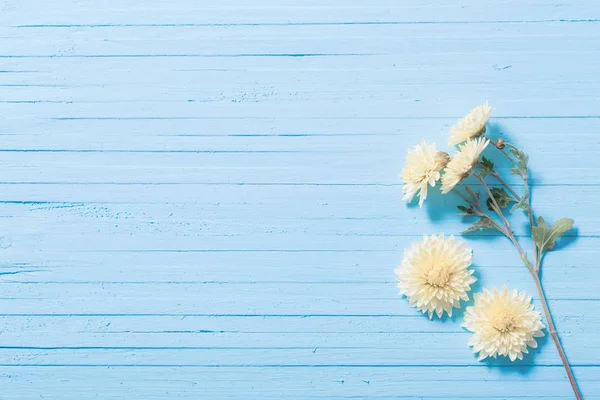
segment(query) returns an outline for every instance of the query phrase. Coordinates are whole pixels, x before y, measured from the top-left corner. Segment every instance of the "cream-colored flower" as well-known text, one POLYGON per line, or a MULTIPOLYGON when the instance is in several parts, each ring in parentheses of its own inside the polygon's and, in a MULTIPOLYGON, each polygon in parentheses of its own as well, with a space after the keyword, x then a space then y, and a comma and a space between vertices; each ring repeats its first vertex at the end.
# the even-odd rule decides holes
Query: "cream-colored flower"
POLYGON ((447 154, 442 152, 438 152, 435 145, 425 141, 413 149, 409 151, 406 162, 406 166, 401 173, 401 177, 404 183, 403 189, 404 195, 403 200, 410 202, 418 192, 419 198, 419 205, 422 206, 427 196, 428 185, 434 187, 440 178, 440 171, 446 164, 448 160, 447 154))
POLYGON ((483 138, 469 139, 466 143, 459 145, 459 150, 451 159, 444 170, 444 174, 441 179, 442 183, 441 189, 443 194, 447 193, 451 190, 466 177, 469 175, 473 167, 478 161, 480 155, 489 143, 489 140, 483 138))
POLYGON ((456 145, 465 141, 471 138, 477 137, 484 133, 485 133, 486 124, 493 110, 486 101, 485 103, 474 108, 463 118, 450 129, 450 134, 449 145, 456 145))
POLYGON ((474 333, 468 344, 473 347, 473 353, 479 353, 478 359, 482 360, 487 357, 508 356, 511 361, 523 358, 523 353, 528 353, 527 346, 537 348, 535 337, 545 336, 541 330, 545 327, 541 320, 541 314, 535 311, 530 297, 523 291, 519 293, 516 289, 511 291, 505 285, 500 292, 495 287, 491 291, 486 289, 481 293, 474 294, 474 305, 466 308, 463 327, 474 333))
POLYGON ((472 252, 463 241, 456 241, 453 236, 446 238, 442 235, 425 236, 423 241, 414 243, 410 249, 405 249, 403 260, 399 267, 395 269, 401 294, 406 296, 411 306, 416 308, 432 318, 434 313, 440 318, 445 311, 451 317, 453 307, 460 307, 460 300, 468 300, 467 292, 471 290, 470 286, 477 280, 472 275, 474 271, 468 269, 472 261, 472 252))

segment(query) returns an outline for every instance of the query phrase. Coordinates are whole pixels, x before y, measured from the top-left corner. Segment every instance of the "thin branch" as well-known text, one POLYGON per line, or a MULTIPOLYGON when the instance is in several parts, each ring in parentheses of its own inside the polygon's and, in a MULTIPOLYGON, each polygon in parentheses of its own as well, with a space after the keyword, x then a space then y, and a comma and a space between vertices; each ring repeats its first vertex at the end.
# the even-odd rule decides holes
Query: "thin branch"
POLYGON ((462 193, 457 189, 455 188, 453 188, 452 191, 459 195, 462 199, 472 206, 477 208, 477 205, 474 203, 462 193))
POLYGON ((489 197, 492 201, 493 207, 496 213, 500 216, 506 228, 504 232, 505 234, 514 245, 518 251, 521 258, 528 268, 533 275, 534 273, 534 268, 531 263, 528 259, 526 254, 516 239, 511 229, 510 225, 508 221, 505 217, 502 211, 493 195, 490 190, 488 186, 480 175, 476 174, 473 174, 474 177, 479 180, 487 192, 489 197))
POLYGON ((505 235, 507 234, 499 223, 491 216, 487 213, 485 211, 482 207, 478 199, 474 197, 475 202, 472 201, 457 189, 453 188, 452 190, 460 196, 464 200, 470 205, 478 210, 475 215, 486 218, 493 224, 494 224, 495 228, 505 235))
MULTIPOLYGON (((521 198, 516 192, 495 170, 491 170, 490 173, 509 190, 518 201, 521 201, 521 198)), ((532 210, 530 205, 530 201, 528 199, 527 206, 527 213, 531 230, 534 226, 534 220, 532 210)), ((534 244, 534 269, 538 272, 540 262, 537 250, 534 244)), ((525 193, 530 193, 528 181, 527 177, 523 177, 525 190, 525 193)))
POLYGON ((535 282, 547 323, 548 323, 548 329, 556 347, 577 400, 582 400, 582 397, 565 353, 557 333, 547 301, 545 293, 538 274, 541 257, 541 252, 536 252, 535 266, 532 266, 524 252, 515 238, 513 233, 497 202, 482 177, 476 174, 473 174, 482 184, 485 189, 492 200, 495 210, 499 215, 505 224, 507 237, 511 240, 519 253, 523 261, 530 272, 535 282))
POLYGON ((497 214, 498 214, 508 230, 510 233, 510 225, 508 221, 502 212, 500 207, 488 186, 480 175, 476 174, 473 174, 474 177, 479 180, 488 194, 489 197, 492 201, 494 207, 493 207, 497 214))
POLYGON ((490 173, 502 184, 507 188, 516 199, 517 201, 521 201, 521 196, 517 193, 516 192, 498 173, 498 172, 494 170, 490 170, 490 173))
POLYGON ((583 400, 582 396, 580 392, 573 373, 563 348, 559 338, 553 321, 544 290, 538 275, 532 272, 532 275, 535 282, 547 323, 549 332, 554 342, 567 375, 577 400, 583 400))
MULTIPOLYGON (((520 166, 514 161, 512 157, 502 149, 497 148, 504 156, 510 160, 510 161, 516 168, 520 169, 520 166)), ((530 190, 528 182, 528 175, 521 175, 524 182, 524 187, 525 193, 530 193, 530 190)), ((532 210, 528 201, 528 213, 529 221, 532 228, 534 226, 532 210)), ((508 186, 501 178, 496 171, 493 171, 495 177, 502 181, 503 184, 508 187, 508 186)), ((506 145, 516 150, 519 150, 515 146, 505 141, 505 145, 506 145)), ((511 193, 516 193, 511 190, 511 193)))
MULTIPOLYGON (((481 183, 487 192, 492 202, 492 207, 504 222, 506 229, 503 233, 510 239, 519 253, 521 258, 533 277, 540 299, 542 307, 548 326, 549 333, 554 342, 574 393, 577 400, 582 400, 582 396, 567 358, 557 333, 547 301, 545 292, 541 283, 539 275, 539 271, 541 263, 542 252, 538 250, 534 242, 534 265, 532 266, 523 250, 519 244, 510 228, 510 226, 496 200, 490 190, 488 186, 480 175, 473 174, 481 183)), ((533 213, 530 205, 531 201, 529 196, 527 207, 528 216, 531 228, 533 231, 534 224, 533 213)), ((496 147, 501 153, 505 155, 516 168, 520 170, 516 162, 503 149, 496 147)), ((524 181, 524 185, 525 193, 530 193, 527 174, 521 175, 524 181)), ((516 193, 501 179, 497 173, 492 174, 497 178, 516 196, 516 193)), ((511 148, 517 150, 515 146, 508 143, 504 143, 511 148)), ((479 199, 476 199, 478 205, 481 210, 479 199)))
MULTIPOLYGON (((514 167, 519 168, 519 166, 513 159, 504 149, 499 147, 495 145, 496 142, 492 140, 488 137, 485 138, 490 141, 498 151, 499 151, 512 163, 514 167)), ((518 150, 515 146, 507 142, 504 142, 504 146, 505 145, 513 149, 518 150)))
POLYGON ((530 190, 527 177, 524 177, 524 182, 525 192, 529 194, 529 198, 527 203, 527 210, 529 221, 531 228, 533 228, 534 224, 533 212, 532 211, 530 203, 531 203, 530 199, 531 197, 530 190))
MULTIPOLYGON (((541 262, 541 255, 534 244, 533 248, 534 258, 534 266, 533 268, 536 273, 539 271, 541 262)), ((516 198, 520 201, 520 197, 516 193, 500 176, 497 172, 492 170, 492 174, 503 184, 507 187, 516 198)), ((501 152, 512 164, 516 168, 520 170, 520 167, 508 153, 504 149, 494 146, 497 150, 501 152)), ((527 212, 531 231, 534 226, 534 219, 533 214, 530 203, 530 197, 529 197, 527 212)), ((530 193, 530 189, 527 175, 521 175, 524 182, 524 189, 525 193, 530 193)), ((507 142, 504 142, 505 145, 513 149, 518 150, 517 147, 507 142)))

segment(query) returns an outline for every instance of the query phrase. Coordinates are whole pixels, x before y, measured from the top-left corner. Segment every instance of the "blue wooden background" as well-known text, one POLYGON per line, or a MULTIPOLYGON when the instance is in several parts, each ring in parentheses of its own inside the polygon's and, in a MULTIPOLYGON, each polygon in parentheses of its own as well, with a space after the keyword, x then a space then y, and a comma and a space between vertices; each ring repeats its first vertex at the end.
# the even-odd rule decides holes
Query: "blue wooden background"
MULTIPOLYGON (((434 196, 423 209, 403 204, 399 176, 407 148, 426 138, 446 147, 448 128, 469 109, 487 99, 496 109, 490 131, 516 142, 531 155, 534 210, 552 222, 561 217, 574 217, 577 227, 546 260, 543 277, 560 334, 586 400, 600 398, 600 214, 597 207, 600 194, 600 5, 597 0, 458 1, 384 0, 361 1, 191 0, 136 1, 64 0, 42 1, 2 0, 0 8, 0 399, 385 399, 398 398, 489 399, 571 399, 571 391, 553 344, 543 338, 541 349, 520 363, 478 362, 466 346, 469 334, 460 328, 461 318, 428 321, 398 296, 393 271, 406 247, 424 233, 457 233, 467 226, 453 215, 457 198, 434 196)), ((530 277, 506 239, 490 236, 470 239, 480 287, 506 284, 535 293, 530 277)), ((524 217, 515 215, 517 233, 526 234, 524 217)))

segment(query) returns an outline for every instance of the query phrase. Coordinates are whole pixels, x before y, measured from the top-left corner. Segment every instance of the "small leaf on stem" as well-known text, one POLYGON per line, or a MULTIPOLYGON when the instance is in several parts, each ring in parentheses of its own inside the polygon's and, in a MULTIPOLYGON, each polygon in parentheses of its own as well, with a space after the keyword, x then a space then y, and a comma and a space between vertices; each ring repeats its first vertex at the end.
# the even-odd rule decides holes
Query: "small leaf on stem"
POLYGON ((537 226, 532 227, 532 236, 535 243, 540 252, 551 250, 554 248, 556 240, 563 235, 573 227, 574 220, 569 218, 561 218, 553 225, 549 227, 543 218, 539 217, 537 221, 537 226))
POLYGON ((483 229, 497 229, 497 227, 487 218, 482 217, 482 218, 475 222, 474 224, 460 234, 465 234, 479 231, 483 229))
POLYGON ((484 156, 482 156, 482 159, 480 164, 481 168, 480 175, 482 177, 488 176, 486 175, 493 173, 494 164, 488 159, 484 156))
MULTIPOLYGON (((510 202, 517 202, 517 200, 509 195, 504 188, 491 188, 490 190, 494 197, 500 208, 506 208, 510 202)), ((487 206, 489 210, 494 211, 492 198, 488 198, 486 202, 487 206)))
POLYGON ((511 168, 511 171, 513 174, 522 176, 525 180, 528 174, 527 164, 528 162, 528 155, 520 150, 513 148, 512 147, 509 151, 517 160, 518 167, 511 168))
POLYGON ((519 208, 524 210, 527 211, 529 210, 529 192, 527 188, 526 188, 524 193, 516 204, 514 204, 510 211, 513 212, 519 208))

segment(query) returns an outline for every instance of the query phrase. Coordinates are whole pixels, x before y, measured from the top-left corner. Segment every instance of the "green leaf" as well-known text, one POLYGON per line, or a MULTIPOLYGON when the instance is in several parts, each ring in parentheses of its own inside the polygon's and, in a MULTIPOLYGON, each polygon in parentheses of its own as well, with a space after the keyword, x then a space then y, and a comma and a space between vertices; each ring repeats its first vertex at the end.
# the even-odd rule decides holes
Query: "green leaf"
POLYGON ((476 232, 485 229, 497 229, 495 225, 488 219, 482 217, 482 218, 475 222, 474 224, 460 234, 465 234, 473 232, 476 232))
POLYGON ((527 189, 519 201, 515 204, 513 206, 510 211, 513 212, 518 209, 522 209, 528 212, 529 208, 529 193, 527 189))
POLYGON ((494 166, 493 162, 492 162, 484 156, 482 156, 482 165, 490 169, 493 169, 494 167, 494 166))
MULTIPOLYGON (((490 190, 493 196, 500 207, 501 208, 506 208, 510 202, 517 202, 517 200, 512 197, 506 192, 504 188, 491 188, 490 190)), ((490 196, 486 202, 489 210, 494 211, 492 198, 490 196)))
POLYGON ((511 171, 513 174, 522 176, 523 178, 527 177, 528 173, 527 165, 528 161, 528 155, 525 153, 517 149, 511 148, 509 151, 517 160, 518 167, 511 168, 511 171))
POLYGON ((532 232, 533 240, 540 252, 551 250, 554 248, 556 240, 563 235, 573 227, 574 221, 573 219, 565 218, 561 218, 553 225, 549 227, 543 218, 539 217, 537 221, 537 226, 532 227, 532 232))
POLYGON ((483 157, 482 155, 480 177, 484 177, 493 172, 494 164, 488 159, 484 156, 483 157))

